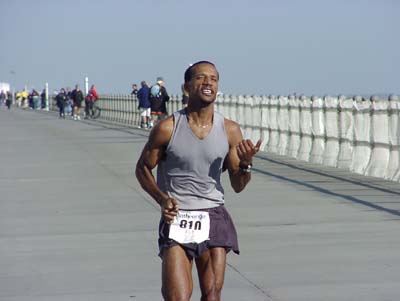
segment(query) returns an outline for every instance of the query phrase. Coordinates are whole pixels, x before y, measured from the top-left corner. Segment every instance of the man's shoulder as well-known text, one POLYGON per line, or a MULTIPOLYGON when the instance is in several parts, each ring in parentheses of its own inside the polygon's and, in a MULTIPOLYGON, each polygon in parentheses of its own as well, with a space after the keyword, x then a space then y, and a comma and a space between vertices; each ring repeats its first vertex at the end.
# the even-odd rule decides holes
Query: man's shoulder
POLYGON ((232 127, 239 127, 238 123, 230 119, 225 117, 220 113, 217 113, 221 115, 224 121, 225 126, 232 127))
POLYGON ((229 139, 242 136, 241 131, 239 124, 232 120, 224 117, 224 124, 226 133, 229 139))
POLYGON ((171 138, 174 127, 174 120, 173 116, 170 116, 158 122, 151 132, 151 135, 155 137, 166 141, 167 142, 169 142, 170 138, 171 138))

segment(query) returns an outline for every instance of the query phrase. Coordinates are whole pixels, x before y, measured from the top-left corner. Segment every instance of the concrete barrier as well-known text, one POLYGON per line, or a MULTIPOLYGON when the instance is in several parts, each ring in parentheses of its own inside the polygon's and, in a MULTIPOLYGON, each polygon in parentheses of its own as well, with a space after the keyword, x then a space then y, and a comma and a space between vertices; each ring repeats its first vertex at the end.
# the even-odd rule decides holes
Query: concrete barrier
MULTIPOLYGON (((244 137, 256 141, 263 138, 262 150, 269 152, 292 157, 301 160, 349 170, 360 174, 383 178, 395 181, 400 181, 400 102, 397 96, 392 95, 387 99, 380 99, 376 96, 366 99, 360 96, 346 97, 342 95, 321 97, 315 96, 310 97, 293 95, 285 96, 277 96, 222 95, 217 97, 215 108, 228 118, 233 120, 241 126, 244 137)), ((138 101, 136 96, 126 95, 101 95, 98 104, 102 111, 100 118, 108 121, 134 125, 139 125, 140 119, 138 108, 138 101)), ((181 95, 172 95, 167 107, 169 114, 182 108, 181 95)), ((53 109, 57 107, 53 101, 53 109)))

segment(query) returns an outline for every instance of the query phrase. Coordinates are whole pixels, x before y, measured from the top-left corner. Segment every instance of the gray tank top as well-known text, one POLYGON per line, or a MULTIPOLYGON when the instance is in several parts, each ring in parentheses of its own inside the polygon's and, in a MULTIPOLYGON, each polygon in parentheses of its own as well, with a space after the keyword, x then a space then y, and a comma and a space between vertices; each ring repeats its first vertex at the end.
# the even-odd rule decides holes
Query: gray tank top
POLYGON ((203 209, 216 207, 224 203, 224 191, 220 181, 224 159, 228 153, 229 149, 229 145, 224 124, 224 118, 219 112, 214 112, 213 126, 206 138, 202 139, 198 138, 192 131, 188 123, 187 118, 186 109, 173 113, 174 119, 174 129, 169 143, 165 151, 166 155, 159 163, 157 170, 157 183, 161 189, 179 202, 180 209, 189 210, 203 209))

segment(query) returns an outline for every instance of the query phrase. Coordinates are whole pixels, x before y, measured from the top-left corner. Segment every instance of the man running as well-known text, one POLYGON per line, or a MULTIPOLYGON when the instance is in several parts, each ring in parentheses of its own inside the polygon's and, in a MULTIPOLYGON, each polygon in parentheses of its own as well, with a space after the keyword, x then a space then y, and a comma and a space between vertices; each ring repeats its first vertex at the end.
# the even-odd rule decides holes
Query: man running
POLYGON ((144 190, 150 194, 160 206, 162 215, 159 226, 159 254, 162 259, 162 294, 165 300, 190 300, 193 288, 192 271, 194 261, 198 271, 202 300, 220 300, 224 279, 227 253, 232 250, 238 254, 239 250, 237 236, 233 222, 224 205, 224 191, 221 184, 220 177, 224 169, 228 170, 231 185, 235 192, 241 192, 250 180, 251 176, 252 158, 259 151, 261 140, 254 145, 250 140, 244 140, 238 124, 225 118, 213 109, 218 90, 219 74, 214 64, 207 61, 200 61, 190 66, 185 73, 185 88, 189 95, 189 102, 186 108, 159 122, 153 129, 137 163, 136 176, 144 190), (153 176, 152 171, 157 165, 157 183, 153 176))

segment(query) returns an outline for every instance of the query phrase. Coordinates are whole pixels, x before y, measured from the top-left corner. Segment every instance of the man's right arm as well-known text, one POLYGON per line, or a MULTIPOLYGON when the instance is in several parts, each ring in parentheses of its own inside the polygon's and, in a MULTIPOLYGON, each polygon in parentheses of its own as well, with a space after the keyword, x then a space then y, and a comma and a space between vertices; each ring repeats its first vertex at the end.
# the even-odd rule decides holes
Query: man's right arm
POLYGON ((168 198, 167 194, 160 190, 153 175, 152 171, 158 164, 164 154, 166 146, 167 146, 172 133, 172 127, 170 130, 169 122, 169 118, 160 122, 152 129, 148 141, 144 147, 136 166, 136 176, 143 189, 158 203, 160 204, 160 200, 168 198))
POLYGON ((171 222, 176 214, 178 207, 176 200, 171 199, 167 193, 161 190, 157 184, 152 172, 152 171, 158 164, 163 156, 172 134, 173 128, 173 116, 159 122, 153 129, 150 134, 149 139, 145 146, 137 163, 135 174, 141 186, 160 206, 162 210, 162 213, 167 222, 171 222))

